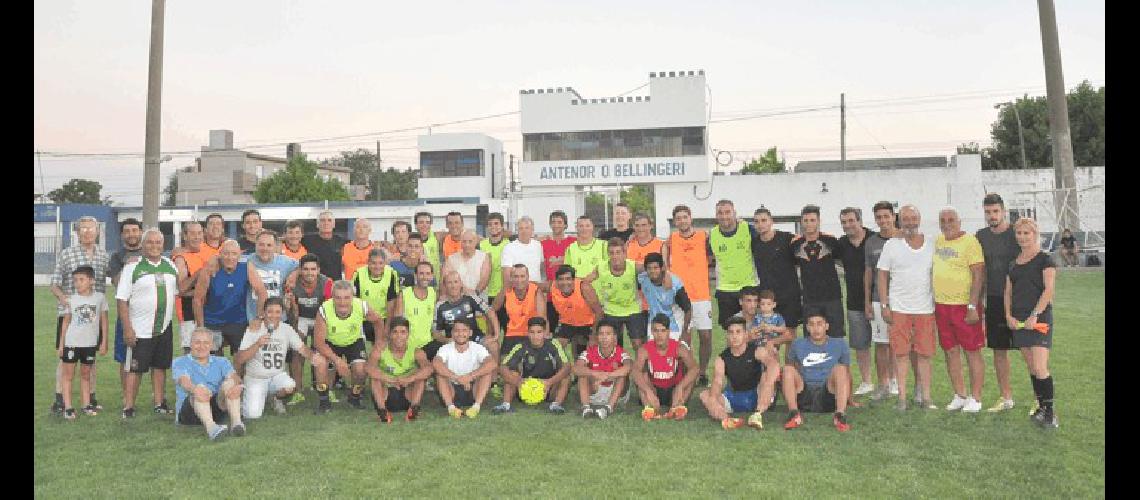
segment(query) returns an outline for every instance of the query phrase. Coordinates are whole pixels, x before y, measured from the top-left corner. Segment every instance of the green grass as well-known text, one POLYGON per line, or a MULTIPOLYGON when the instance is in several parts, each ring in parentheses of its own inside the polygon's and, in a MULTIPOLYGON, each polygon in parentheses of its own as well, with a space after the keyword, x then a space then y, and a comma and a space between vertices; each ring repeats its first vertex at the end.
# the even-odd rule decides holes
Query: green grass
MULTIPOLYGON (((98 393, 105 412, 71 422, 49 416, 54 373, 54 301, 45 288, 35 288, 34 487, 35 496, 154 497, 260 496, 313 497, 629 497, 795 496, 832 497, 989 497, 998 496, 1103 497, 1105 489, 1104 272, 1061 272, 1058 281, 1055 345, 1050 367, 1056 379, 1060 430, 1048 433, 1031 424, 1025 413, 1033 396, 1020 355, 1013 358, 1015 410, 996 415, 913 410, 900 414, 893 409, 894 401, 850 411, 851 432, 840 434, 831 426, 830 415, 806 415, 806 426, 788 433, 781 428, 786 408, 781 404, 765 415, 766 431, 724 431, 709 419, 694 395, 688 421, 642 423, 633 404, 606 421, 580 419, 575 390, 571 394, 568 414, 557 417, 527 407, 510 416, 493 416, 488 403, 477 420, 451 421, 434 400, 427 403, 425 418, 410 425, 400 420, 381 428, 372 411, 352 411, 342 402, 330 416, 313 416, 314 396, 285 416, 271 414, 249 424, 249 435, 211 444, 199 428, 175 428, 170 419, 144 412, 129 423, 119 420, 120 388, 111 356, 100 359, 98 393)), ((952 396, 941 354, 934 366, 934 399, 943 406, 952 396)), ((991 406, 998 396, 988 351, 984 406, 991 406)), ((137 406, 145 411, 151 405, 150 382, 143 382, 137 406)), ((724 346, 718 330, 714 354, 724 346)))

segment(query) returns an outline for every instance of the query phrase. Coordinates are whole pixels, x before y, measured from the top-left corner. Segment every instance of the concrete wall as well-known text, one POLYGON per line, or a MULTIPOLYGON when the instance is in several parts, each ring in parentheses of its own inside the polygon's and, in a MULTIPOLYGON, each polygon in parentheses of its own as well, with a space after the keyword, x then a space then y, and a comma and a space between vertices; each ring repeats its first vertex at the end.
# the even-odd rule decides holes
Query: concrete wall
POLYGON ((584 213, 584 192, 572 188, 534 188, 521 192, 512 193, 509 203, 509 213, 504 213, 511 228, 515 228, 515 220, 524 215, 530 216, 535 221, 535 230, 537 234, 550 234, 549 217, 550 213, 556 210, 562 210, 567 214, 568 224, 567 232, 573 233, 575 221, 584 213))
POLYGON ((648 96, 626 96, 619 98, 588 96, 567 88, 528 89, 520 91, 520 120, 522 133, 657 128, 695 126, 705 126, 707 119, 705 77, 702 71, 683 71, 684 75, 650 74, 648 96))

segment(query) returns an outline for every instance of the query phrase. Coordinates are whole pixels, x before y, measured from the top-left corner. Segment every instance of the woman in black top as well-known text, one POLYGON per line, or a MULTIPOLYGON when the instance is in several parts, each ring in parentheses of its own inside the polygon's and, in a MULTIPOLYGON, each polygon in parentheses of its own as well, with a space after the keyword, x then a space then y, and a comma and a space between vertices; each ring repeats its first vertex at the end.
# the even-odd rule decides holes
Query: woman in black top
POLYGON ((1020 218, 1014 225, 1015 237, 1021 249, 1020 253, 1010 264, 1004 295, 1006 320, 1012 333, 1014 346, 1020 349, 1024 357, 1038 403, 1031 415, 1032 420, 1043 427, 1056 428, 1058 424, 1053 405, 1054 383, 1047 367, 1053 333, 1052 303, 1056 266, 1049 254, 1040 249, 1038 226, 1032 219, 1020 218))

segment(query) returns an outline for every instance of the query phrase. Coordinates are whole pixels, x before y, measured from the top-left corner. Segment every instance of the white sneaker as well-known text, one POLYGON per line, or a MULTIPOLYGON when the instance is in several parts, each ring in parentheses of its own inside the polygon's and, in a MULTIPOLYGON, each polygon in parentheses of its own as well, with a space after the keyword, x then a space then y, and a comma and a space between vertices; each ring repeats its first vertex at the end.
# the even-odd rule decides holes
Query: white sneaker
POLYGON ((286 412, 286 407, 285 402, 280 399, 276 397, 273 397, 273 406, 276 413, 283 416, 286 412))
POLYGON ((962 408, 962 412, 969 413, 976 413, 980 411, 982 407, 981 402, 976 400, 972 397, 971 397, 966 400, 966 402, 962 408))
POLYGON ((898 396, 899 390, 898 383, 897 379, 891 379, 889 383, 889 394, 898 396))
POLYGON ((1013 409, 1015 405, 1014 401, 1011 399, 1001 399, 992 407, 986 410, 989 412, 995 413, 1008 410, 1013 409))
POLYGON ((953 400, 946 406, 946 410, 950 411, 954 411, 959 410, 963 408, 967 402, 967 399, 961 398, 959 395, 955 394, 953 400))
POLYGON ((916 385, 914 393, 914 403, 921 405, 924 401, 923 395, 922 391, 920 387, 916 385))
POLYGON ((854 392, 854 395, 861 396, 869 393, 874 390, 874 386, 871 384, 865 382, 860 384, 854 392))

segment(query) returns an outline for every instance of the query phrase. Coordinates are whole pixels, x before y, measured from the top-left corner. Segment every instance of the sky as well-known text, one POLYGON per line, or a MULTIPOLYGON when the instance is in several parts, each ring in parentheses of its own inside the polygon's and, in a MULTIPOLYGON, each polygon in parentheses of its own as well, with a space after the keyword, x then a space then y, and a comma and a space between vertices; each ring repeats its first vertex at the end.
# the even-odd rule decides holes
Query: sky
MULTIPOLYGON (((732 151, 736 165, 775 145, 788 163, 839 158, 840 117, 837 108, 803 113, 806 108, 834 106, 846 93, 848 158, 950 155, 961 142, 989 143, 989 127, 998 114, 993 105, 1025 94, 1044 95, 1045 79, 1035 1, 751 1, 512 2, 240 1, 195 0, 166 2, 162 102, 162 151, 174 158, 163 165, 163 185, 173 169, 191 164, 212 129, 233 129, 236 147, 284 157, 283 142, 297 141, 311 158, 335 157, 339 151, 380 145, 386 167, 416 165, 415 132, 375 133, 518 110, 519 89, 571 86, 586 98, 616 96, 647 83, 649 71, 704 69, 711 94, 710 147, 732 151), (320 140, 331 137, 367 134, 356 139, 320 140)), ((124 0, 107 2, 53 1, 34 3, 34 150, 83 156, 34 155, 34 193, 53 190, 75 176, 99 181, 117 204, 141 206, 151 1, 124 0), (137 152, 135 157, 87 156, 137 152)), ((1087 80, 1098 86, 1105 83, 1105 3, 1055 0, 1066 88, 1087 80)), ((436 128, 432 132, 483 132, 502 140, 507 153, 522 154, 518 114, 436 128)))

